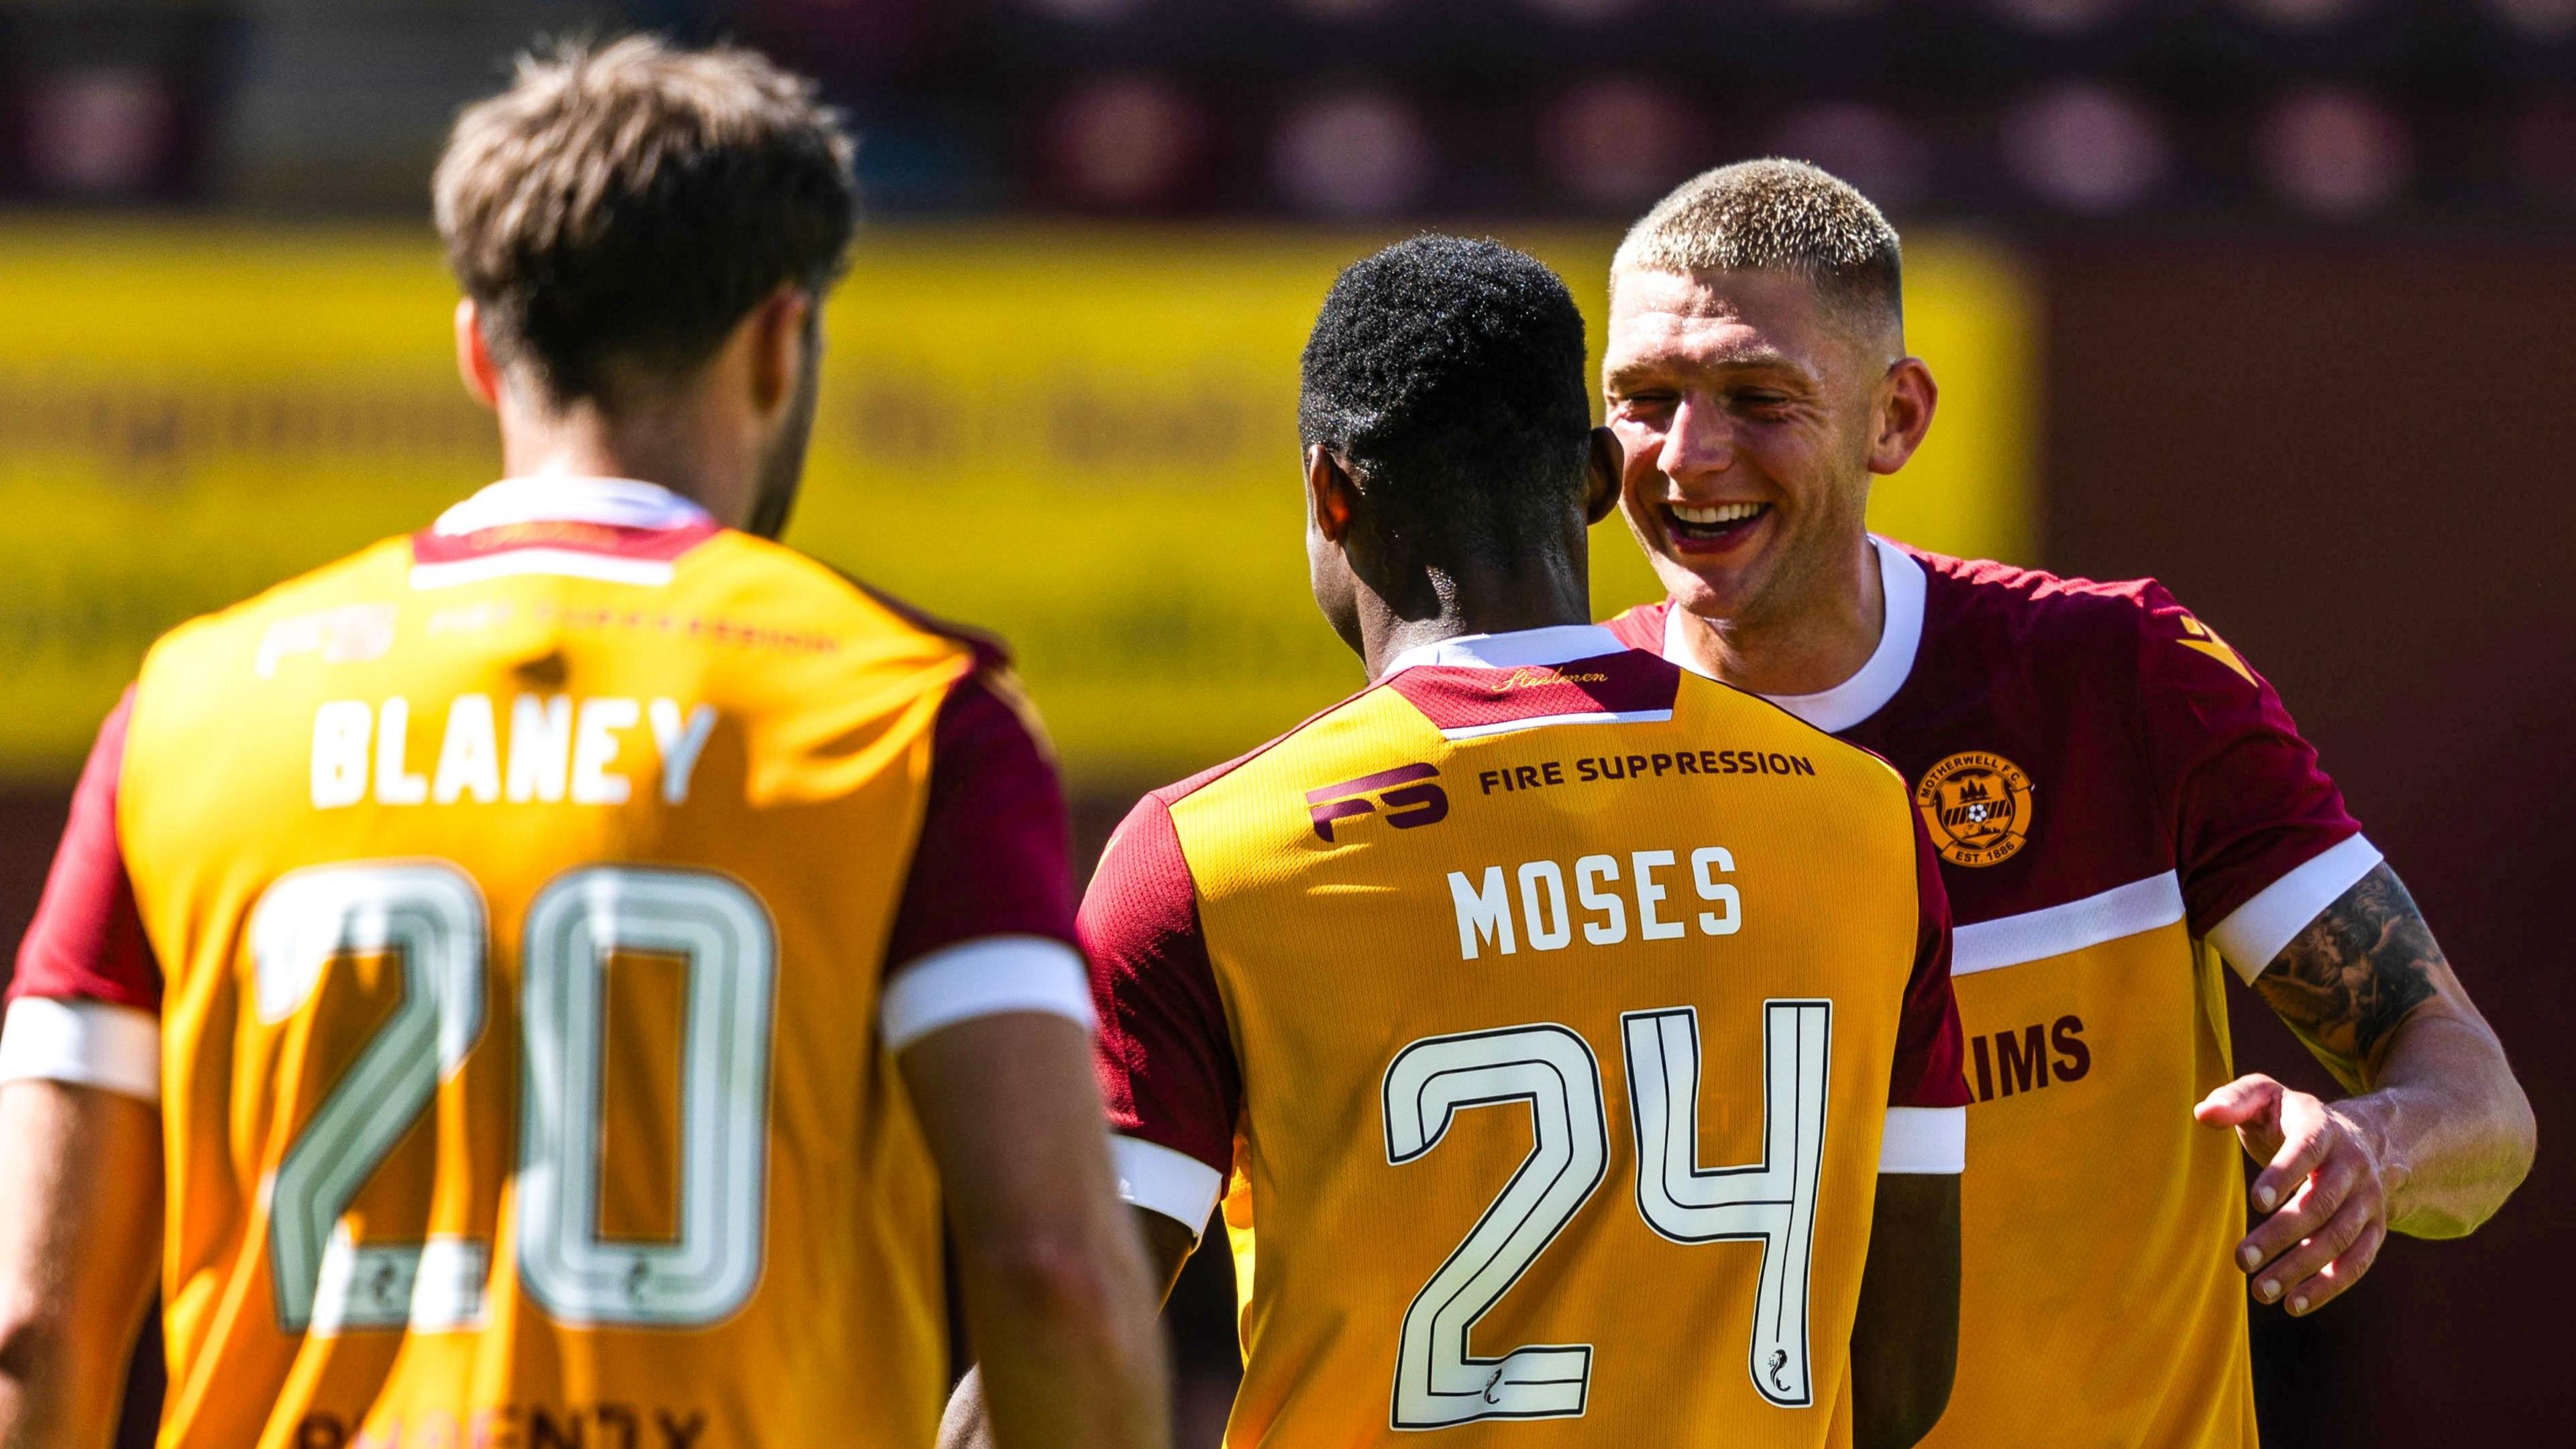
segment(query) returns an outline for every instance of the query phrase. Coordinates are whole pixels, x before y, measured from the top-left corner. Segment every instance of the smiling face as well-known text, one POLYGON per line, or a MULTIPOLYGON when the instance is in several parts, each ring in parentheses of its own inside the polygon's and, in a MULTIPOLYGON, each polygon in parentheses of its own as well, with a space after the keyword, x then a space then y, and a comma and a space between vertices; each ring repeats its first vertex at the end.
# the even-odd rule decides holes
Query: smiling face
POLYGON ((1859 575, 1870 475, 1899 468, 1929 423, 1930 379, 1919 361, 1902 358, 1896 326, 1827 304, 1802 277, 1776 270, 1673 272, 1631 269, 1616 277, 1603 369, 1608 421, 1623 447, 1622 509, 1671 598, 1693 613, 1715 620, 1757 624, 1784 616, 1859 575))

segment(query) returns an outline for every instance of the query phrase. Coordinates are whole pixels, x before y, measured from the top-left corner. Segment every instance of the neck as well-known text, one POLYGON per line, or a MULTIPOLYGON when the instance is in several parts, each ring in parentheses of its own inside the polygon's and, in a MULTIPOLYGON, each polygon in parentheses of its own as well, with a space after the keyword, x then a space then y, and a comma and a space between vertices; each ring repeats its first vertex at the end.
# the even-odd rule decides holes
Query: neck
POLYGON ((754 491, 751 478, 718 429, 703 426, 686 398, 670 398, 669 405, 628 409, 633 416, 613 415, 593 402, 579 402, 559 410, 538 410, 511 398, 501 407, 504 476, 586 476, 622 478, 657 484, 707 509, 720 524, 740 528, 750 516, 754 491))
POLYGON ((1885 629, 1885 592, 1875 546, 1865 537, 1834 566, 1818 573, 1785 607, 1769 608, 1737 618, 1713 619, 1684 611, 1675 638, 1690 664, 1722 681, 1754 693, 1777 696, 1814 694, 1832 689, 1856 675, 1875 653, 1885 629))
POLYGON ((1591 622, 1587 567, 1581 554, 1555 560, 1555 565, 1497 575, 1462 577, 1436 571, 1429 574, 1429 588, 1438 601, 1437 609, 1409 618, 1390 608, 1369 608, 1362 613, 1362 652, 1370 680, 1381 678, 1388 664, 1409 649, 1460 637, 1591 622))

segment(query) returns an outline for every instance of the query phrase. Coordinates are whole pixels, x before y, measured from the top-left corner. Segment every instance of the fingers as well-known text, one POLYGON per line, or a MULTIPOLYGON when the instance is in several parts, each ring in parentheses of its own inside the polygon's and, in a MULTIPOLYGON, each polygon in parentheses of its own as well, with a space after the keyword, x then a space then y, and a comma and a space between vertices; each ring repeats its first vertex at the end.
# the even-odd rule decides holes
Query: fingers
POLYGON ((2293 1316, 2311 1313, 2346 1290, 2372 1267, 2387 1234, 2384 1223, 2367 1203, 2356 1197, 2345 1202, 2320 1230, 2254 1274, 2253 1293, 2260 1302, 2282 1302, 2293 1316))
POLYGON ((2322 1112, 2293 1112, 2284 1110, 2274 1127, 2272 1148, 2266 1168, 2258 1174, 2249 1191, 2252 1204, 2257 1212, 2271 1212, 2326 1162, 2341 1134, 2339 1125, 2322 1112))
POLYGON ((2215 1089, 2194 1108, 2195 1119, 2206 1125, 2240 1126, 2262 1117, 2276 1116, 2279 1101, 2284 1090, 2280 1083, 2263 1074, 2248 1074, 2215 1089))
MULTIPOLYGON (((2280 1083, 2262 1074, 2247 1074, 2215 1090, 2193 1109, 2195 1118, 2204 1125, 2234 1127, 2247 1153, 2259 1161, 2275 1158, 2281 1147, 2280 1117, 2285 1090, 2280 1083)), ((2268 1211, 2272 1204, 2264 1203, 2262 1209, 2268 1211)))

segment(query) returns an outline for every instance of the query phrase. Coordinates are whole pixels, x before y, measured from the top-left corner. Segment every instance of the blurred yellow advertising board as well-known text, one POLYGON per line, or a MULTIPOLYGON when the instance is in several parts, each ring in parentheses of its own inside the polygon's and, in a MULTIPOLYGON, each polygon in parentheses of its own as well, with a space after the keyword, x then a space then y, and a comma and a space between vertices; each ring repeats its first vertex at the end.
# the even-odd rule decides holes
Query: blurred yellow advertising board
MULTIPOLYGON (((1321 621, 1306 591, 1294 418, 1299 347, 1333 271, 1386 237, 1268 230, 990 227, 874 230, 828 311, 829 349, 809 482, 787 540, 935 612, 996 631, 1010 640, 1078 789, 1147 786, 1246 749, 1361 683, 1357 665, 1321 621)), ((492 425, 454 381, 450 318, 455 297, 430 239, 414 233, 141 223, 0 226, 0 669, 13 707, 0 712, 0 777, 63 779, 157 632, 383 536, 417 527, 497 471, 492 425)), ((1936 549, 2026 559, 2033 543, 2034 306, 2029 282, 2004 252, 1936 237, 1908 247, 1909 339, 1943 383, 1938 426, 1916 463, 1876 491, 1874 525, 1936 549)), ((1560 268, 1597 325, 1612 234, 1502 233, 1560 268)), ((1616 520, 1594 530, 1595 600, 1605 612, 1652 596, 1654 583, 1616 520)))

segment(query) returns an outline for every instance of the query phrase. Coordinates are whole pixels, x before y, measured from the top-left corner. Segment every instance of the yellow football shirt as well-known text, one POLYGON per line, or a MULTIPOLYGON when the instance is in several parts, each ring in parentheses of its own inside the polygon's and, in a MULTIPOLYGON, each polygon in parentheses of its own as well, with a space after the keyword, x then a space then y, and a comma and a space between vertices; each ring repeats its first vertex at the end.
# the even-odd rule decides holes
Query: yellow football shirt
POLYGON ((926 1445, 947 1387, 938 1182, 893 1055, 925 1032, 984 1011, 1040 1008, 1087 1019, 1056 777, 990 647, 921 621, 786 548, 723 529, 662 489, 614 480, 512 480, 485 490, 418 536, 394 539, 167 636, 103 735, 14 986, 3 1055, 13 1074, 90 1081, 161 1101, 168 1163, 163 1285, 169 1378, 165 1447, 926 1445))
MULTIPOLYGON (((2151 581, 2101 583, 1934 555, 1878 542, 1888 619, 1874 657, 1843 687, 1780 704, 1895 764, 1933 836, 1958 924, 1954 970, 1974 1100, 1962 1192, 1963 1272, 1959 1364, 1950 1406, 1926 1443, 1938 1449, 2249 1449, 2257 1440, 2246 1338, 2246 1283, 2229 1257, 2244 1231, 2244 1175, 2234 1134, 2197 1125, 2193 1104, 2232 1077, 2221 958, 2250 980, 2318 913, 2379 861, 2275 694, 2231 648, 2151 581)), ((1613 621, 1622 640, 1673 654, 1669 606, 1656 604, 1613 621)))
POLYGON ((1348 1446, 1436 1428, 1444 1445, 1847 1443, 1849 1342, 1879 1171, 1956 1171, 1965 1091, 1947 982, 1945 905, 1904 785, 1886 765, 1753 697, 1691 677, 1583 626, 1456 641, 1399 660, 1379 684, 1237 762, 1146 797, 1112 840, 1082 910, 1123 1188, 1130 1201, 1199 1229, 1221 1194, 1237 1270, 1246 1376, 1226 1435, 1229 1445, 1348 1446))

